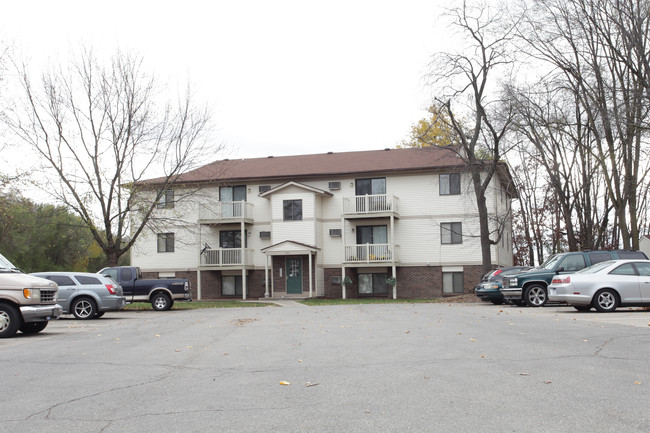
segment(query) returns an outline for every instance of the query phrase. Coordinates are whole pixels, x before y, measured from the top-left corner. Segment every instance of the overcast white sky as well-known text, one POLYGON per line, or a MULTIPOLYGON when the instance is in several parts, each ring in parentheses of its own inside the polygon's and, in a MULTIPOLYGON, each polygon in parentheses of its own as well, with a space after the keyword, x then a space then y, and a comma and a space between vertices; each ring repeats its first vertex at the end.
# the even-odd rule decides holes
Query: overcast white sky
POLYGON ((214 159, 378 149, 393 147, 406 137, 412 124, 424 116, 431 94, 423 80, 431 54, 446 48, 450 42, 439 16, 445 3, 440 0, 335 0, 321 1, 299 0, 128 1, 120 0, 18 0, 4 3, 0 15, 0 39, 14 46, 35 62, 62 59, 82 42, 100 53, 112 53, 118 47, 141 55, 159 77, 184 80, 188 77, 197 96, 214 108, 215 140, 229 145, 230 153, 207 158, 206 163, 214 159))

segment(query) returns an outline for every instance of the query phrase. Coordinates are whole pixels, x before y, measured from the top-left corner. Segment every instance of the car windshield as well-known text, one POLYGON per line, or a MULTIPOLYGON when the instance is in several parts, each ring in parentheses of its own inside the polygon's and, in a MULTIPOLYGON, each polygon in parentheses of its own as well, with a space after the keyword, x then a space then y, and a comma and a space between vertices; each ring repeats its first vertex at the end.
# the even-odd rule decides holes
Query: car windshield
POLYGON ((0 254, 0 272, 19 272, 19 271, 10 261, 0 254))
POLYGON ((552 270, 556 265, 563 257, 563 255, 554 255, 550 257, 541 265, 540 264, 540 268, 552 270))
POLYGON ((591 274, 596 273, 607 267, 608 267, 615 263, 614 261, 610 260, 608 261, 600 262, 576 272, 576 273, 591 274))

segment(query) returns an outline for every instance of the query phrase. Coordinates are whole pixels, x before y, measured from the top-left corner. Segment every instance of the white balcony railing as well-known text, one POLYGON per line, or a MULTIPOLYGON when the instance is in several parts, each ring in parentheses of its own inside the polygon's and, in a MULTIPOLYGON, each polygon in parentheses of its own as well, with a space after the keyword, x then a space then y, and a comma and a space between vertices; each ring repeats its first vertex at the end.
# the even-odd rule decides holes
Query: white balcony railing
POLYGON ((213 220, 236 219, 250 219, 253 215, 253 204, 243 201, 238 201, 236 202, 218 202, 208 205, 201 205, 199 209, 199 220, 213 220))
POLYGON ((357 245, 353 245, 345 246, 345 261, 349 263, 389 263, 397 260, 395 246, 391 244, 359 244, 357 245))
POLYGON ((386 194, 378 194, 376 195, 363 195, 343 198, 343 213, 348 214, 369 214, 376 213, 397 212, 396 206, 397 202, 397 198, 395 196, 386 194))
POLYGON ((229 248, 221 248, 219 249, 206 249, 201 255, 201 265, 206 266, 224 266, 253 265, 253 249, 229 248))

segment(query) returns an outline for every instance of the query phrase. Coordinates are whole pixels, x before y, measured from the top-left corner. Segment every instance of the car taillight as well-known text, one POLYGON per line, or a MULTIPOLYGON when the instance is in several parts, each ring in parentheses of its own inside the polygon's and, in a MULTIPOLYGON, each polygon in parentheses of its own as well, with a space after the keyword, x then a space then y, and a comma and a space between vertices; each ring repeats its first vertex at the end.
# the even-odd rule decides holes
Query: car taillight
POLYGON ((560 276, 553 278, 552 283, 553 284, 565 284, 570 283, 570 278, 569 276, 563 277, 558 277, 560 276))
POLYGON ((116 293, 115 287, 111 284, 107 284, 105 285, 110 294, 115 295, 116 293))

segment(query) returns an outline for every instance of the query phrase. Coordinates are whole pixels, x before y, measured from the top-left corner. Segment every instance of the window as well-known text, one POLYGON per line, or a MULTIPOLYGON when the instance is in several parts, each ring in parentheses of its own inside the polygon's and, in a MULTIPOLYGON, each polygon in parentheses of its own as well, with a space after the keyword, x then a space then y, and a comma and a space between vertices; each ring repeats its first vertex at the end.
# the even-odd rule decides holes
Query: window
POLYGON ((83 285, 96 285, 94 284, 102 285, 101 281, 97 278, 88 276, 75 275, 75 277, 80 284, 83 285))
POLYGON ((270 190, 271 188, 271 186, 269 185, 260 185, 258 189, 259 189, 259 194, 261 194, 270 190))
POLYGON ((644 253, 639 251, 619 251, 618 254, 620 259, 646 259, 646 257, 644 253))
POLYGON ((388 286, 386 282, 387 278, 387 273, 361 273, 358 274, 359 290, 359 294, 388 294, 388 286))
POLYGON ((606 261, 611 260, 612 256, 609 252, 592 252, 588 254, 592 265, 598 263, 606 261))
POLYGON ((443 293, 448 295, 453 294, 460 294, 464 293, 463 272, 443 272, 443 293))
POLYGON ((157 204, 157 208, 173 208, 174 206, 174 192, 172 189, 168 189, 163 191, 162 190, 162 194, 157 204))
POLYGON ((219 201, 224 202, 233 202, 246 201, 246 185, 239 185, 237 186, 223 186, 219 188, 220 196, 219 201))
POLYGON ((565 258, 560 264, 557 270, 560 271, 577 271, 582 269, 586 267, 584 258, 582 254, 568 254, 565 258))
POLYGON ((383 225, 381 226, 357 226, 356 229, 357 244, 361 245, 370 244, 387 244, 387 226, 383 225))
POLYGON ((439 195, 460 195, 460 173, 452 173, 450 174, 441 174, 439 177, 439 195))
POLYGON ((74 286, 76 285, 72 279, 70 277, 61 275, 51 275, 46 277, 48 279, 55 282, 59 286, 74 286))
POLYGON ((650 264, 646 262, 637 262, 639 263, 635 263, 635 265, 637 269, 640 276, 650 276, 650 264))
MULTIPOLYGON (((134 278, 133 274, 133 270, 129 268, 124 268, 121 273, 122 279, 121 281, 132 281, 134 278)), ((116 281, 120 281, 118 280, 116 279, 116 281)))
POLYGON ((283 200, 283 207, 284 221, 291 221, 302 220, 302 200, 283 200))
POLYGON ((441 244, 458 244, 462 243, 462 223, 458 222, 451 223, 441 223, 441 244))
POLYGON ((356 179, 356 195, 369 195, 386 194, 386 178, 371 178, 367 179, 356 179))
POLYGON ((157 243, 157 250, 159 253, 164 252, 174 252, 174 233, 162 233, 158 234, 157 243))
POLYGON ((231 296, 238 295, 242 295, 242 278, 239 274, 239 276, 222 276, 222 295, 224 296, 233 295, 231 296))
MULTIPOLYGON (((220 248, 242 248, 241 241, 241 231, 237 230, 231 231, 220 231, 220 248)), ((246 248, 247 246, 247 231, 245 231, 245 240, 244 242, 246 248)))
POLYGON ((106 269, 108 270, 104 270, 100 273, 103 275, 109 276, 111 278, 116 281, 120 281, 118 277, 118 270, 116 269, 106 269))
MULTIPOLYGON (((610 272, 610 274, 617 275, 636 275, 636 271, 634 267, 631 263, 626 263, 616 268, 610 272)), ((637 288, 637 292, 638 294, 638 290, 637 288)))

